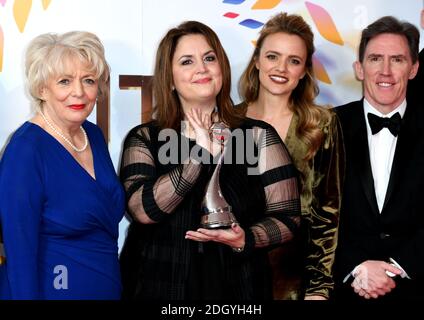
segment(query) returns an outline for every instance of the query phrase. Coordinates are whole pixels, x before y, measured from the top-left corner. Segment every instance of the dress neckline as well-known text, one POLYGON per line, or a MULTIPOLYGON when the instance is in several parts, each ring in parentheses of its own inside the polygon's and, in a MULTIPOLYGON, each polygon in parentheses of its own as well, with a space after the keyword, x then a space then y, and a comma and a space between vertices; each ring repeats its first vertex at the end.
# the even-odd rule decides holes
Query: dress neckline
POLYGON ((97 158, 94 144, 91 144, 92 140, 90 137, 90 133, 86 126, 86 121, 83 122, 81 126, 83 126, 87 133, 87 138, 90 144, 90 147, 93 160, 93 165, 94 177, 86 170, 58 140, 48 132, 39 125, 35 123, 30 121, 26 121, 30 126, 34 127, 41 132, 45 136, 49 139, 61 150, 67 155, 67 157, 83 171, 85 175, 89 177, 92 181, 97 182, 97 171, 96 160, 97 158))

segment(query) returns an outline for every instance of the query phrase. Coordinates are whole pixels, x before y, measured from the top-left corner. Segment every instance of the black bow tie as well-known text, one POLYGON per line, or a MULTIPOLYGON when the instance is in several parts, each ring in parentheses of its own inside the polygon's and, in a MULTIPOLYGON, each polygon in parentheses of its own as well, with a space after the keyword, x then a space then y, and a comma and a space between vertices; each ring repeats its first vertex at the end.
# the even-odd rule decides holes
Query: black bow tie
POLYGON ((385 127, 389 129, 392 134, 396 137, 398 134, 400 130, 401 125, 401 121, 402 119, 399 113, 400 112, 396 112, 392 117, 388 118, 380 117, 375 115, 371 113, 368 113, 367 115, 370 127, 373 135, 377 133, 383 128, 385 127))

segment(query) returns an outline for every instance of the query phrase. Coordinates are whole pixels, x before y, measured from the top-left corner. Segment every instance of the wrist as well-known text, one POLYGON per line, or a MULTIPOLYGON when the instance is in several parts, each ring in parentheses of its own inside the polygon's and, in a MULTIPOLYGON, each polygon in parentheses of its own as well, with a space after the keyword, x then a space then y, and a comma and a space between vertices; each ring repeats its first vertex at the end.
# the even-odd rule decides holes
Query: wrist
POLYGON ((328 298, 324 296, 316 294, 312 294, 310 295, 306 295, 304 299, 305 300, 328 300, 328 298))
POLYGON ((245 245, 245 241, 242 241, 238 244, 234 244, 236 245, 231 247, 233 251, 239 253, 244 251, 245 245))
POLYGON ((240 247, 232 247, 233 252, 240 253, 244 251, 244 245, 240 247))

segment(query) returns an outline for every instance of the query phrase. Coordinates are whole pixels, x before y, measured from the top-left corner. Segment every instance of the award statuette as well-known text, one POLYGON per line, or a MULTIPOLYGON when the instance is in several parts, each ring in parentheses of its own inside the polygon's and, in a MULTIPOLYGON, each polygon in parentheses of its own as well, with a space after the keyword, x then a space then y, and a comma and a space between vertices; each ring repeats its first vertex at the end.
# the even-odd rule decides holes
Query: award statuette
POLYGON ((201 226, 208 229, 225 228, 229 228, 234 223, 238 223, 232 212, 232 208, 225 199, 222 193, 219 182, 219 174, 224 158, 225 150, 224 145, 230 134, 228 129, 223 123, 215 123, 211 129, 211 137, 215 142, 219 142, 221 145, 221 153, 216 167, 209 182, 207 184, 204 198, 202 202, 202 209, 201 226))

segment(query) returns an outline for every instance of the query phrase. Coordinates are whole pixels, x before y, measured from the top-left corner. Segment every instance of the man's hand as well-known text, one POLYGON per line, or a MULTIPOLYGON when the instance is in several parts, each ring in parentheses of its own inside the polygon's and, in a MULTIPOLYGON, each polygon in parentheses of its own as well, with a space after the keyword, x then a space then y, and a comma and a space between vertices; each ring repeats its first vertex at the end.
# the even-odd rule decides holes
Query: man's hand
POLYGON ((395 276, 401 274, 403 271, 384 261, 377 261, 367 260, 359 265, 356 269, 353 275, 355 278, 352 284, 352 286, 355 292, 366 299, 377 298, 386 294, 396 287, 395 281, 387 275, 386 271, 393 273, 395 276))

